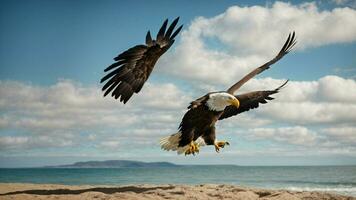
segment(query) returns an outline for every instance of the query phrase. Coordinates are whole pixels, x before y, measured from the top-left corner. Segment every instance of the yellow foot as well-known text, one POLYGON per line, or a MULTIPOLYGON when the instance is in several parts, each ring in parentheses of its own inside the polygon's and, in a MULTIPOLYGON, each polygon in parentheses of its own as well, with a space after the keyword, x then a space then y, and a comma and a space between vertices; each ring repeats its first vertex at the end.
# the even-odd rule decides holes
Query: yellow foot
POLYGON ((189 148, 185 151, 185 155, 187 155, 191 154, 195 155, 195 153, 199 153, 199 145, 196 143, 192 141, 189 145, 189 148))
POLYGON ((216 141, 214 145, 215 147, 216 152, 219 153, 220 149, 220 148, 224 148, 226 144, 227 145, 230 145, 229 142, 225 141, 216 141))

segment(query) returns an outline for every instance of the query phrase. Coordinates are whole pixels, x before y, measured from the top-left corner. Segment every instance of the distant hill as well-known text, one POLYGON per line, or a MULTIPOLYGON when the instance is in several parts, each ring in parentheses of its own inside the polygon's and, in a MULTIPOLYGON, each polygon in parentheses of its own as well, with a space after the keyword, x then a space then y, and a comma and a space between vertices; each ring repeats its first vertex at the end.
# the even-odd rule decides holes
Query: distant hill
POLYGON ((138 167, 177 167, 180 165, 176 165, 172 163, 166 162, 143 162, 139 161, 121 160, 109 160, 105 161, 95 161, 77 162, 73 164, 66 165, 50 166, 45 166, 45 168, 119 168, 138 167))

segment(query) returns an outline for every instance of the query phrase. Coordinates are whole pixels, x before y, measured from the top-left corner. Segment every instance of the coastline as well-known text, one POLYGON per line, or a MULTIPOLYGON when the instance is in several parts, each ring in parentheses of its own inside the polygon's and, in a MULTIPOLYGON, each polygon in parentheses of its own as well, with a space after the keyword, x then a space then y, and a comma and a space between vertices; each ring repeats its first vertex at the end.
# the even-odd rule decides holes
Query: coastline
POLYGON ((217 184, 188 185, 182 184, 163 184, 159 185, 153 184, 139 184, 118 186, 114 185, 68 185, 46 184, 11 183, 0 183, 0 199, 12 199, 16 200, 25 199, 31 200, 36 199, 94 199, 98 200, 103 199, 125 199, 129 200, 164 199, 194 199, 198 200, 209 199, 213 200, 218 199, 240 199, 253 200, 257 199, 272 200, 283 200, 287 199, 295 200, 302 199, 315 200, 319 199, 348 200, 356 200, 356 197, 341 195, 332 193, 303 191, 277 190, 263 189, 233 185, 217 184))

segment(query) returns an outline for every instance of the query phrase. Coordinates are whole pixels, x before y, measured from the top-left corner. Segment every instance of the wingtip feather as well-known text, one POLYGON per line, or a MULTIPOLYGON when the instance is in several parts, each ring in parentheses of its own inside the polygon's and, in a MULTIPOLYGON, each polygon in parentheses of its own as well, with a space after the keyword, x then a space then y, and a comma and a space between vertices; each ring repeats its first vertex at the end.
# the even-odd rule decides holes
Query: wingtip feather
POLYGON ((153 42, 152 39, 150 31, 148 31, 146 35, 146 44, 149 46, 151 46, 153 42))
POLYGON ((277 91, 283 88, 289 81, 289 79, 287 79, 282 85, 277 88, 276 87, 276 91, 277 91))
POLYGON ((170 38, 170 40, 173 40, 176 36, 181 30, 183 27, 183 25, 181 25, 172 35, 170 38))
POLYGON ((158 32, 156 37, 157 39, 158 40, 164 36, 168 22, 168 18, 167 20, 166 18, 159 31, 160 32, 158 32))
POLYGON ((173 31, 178 22, 180 17, 177 17, 171 24, 167 30, 167 32, 165 34, 165 38, 169 39, 170 38, 173 31))

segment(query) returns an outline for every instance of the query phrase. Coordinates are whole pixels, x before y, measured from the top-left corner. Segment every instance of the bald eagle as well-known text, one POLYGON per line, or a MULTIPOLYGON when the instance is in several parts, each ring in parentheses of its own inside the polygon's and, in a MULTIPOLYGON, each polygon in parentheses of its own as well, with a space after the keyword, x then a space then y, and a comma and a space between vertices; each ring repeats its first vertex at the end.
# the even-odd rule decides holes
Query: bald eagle
POLYGON ((220 120, 233 116, 251 109, 258 108, 260 103, 263 104, 267 103, 267 100, 274 100, 270 95, 277 93, 283 86, 287 84, 288 80, 280 86, 273 90, 260 91, 256 91, 243 94, 235 95, 234 94, 241 86, 256 75, 267 69, 273 64, 279 60, 285 55, 288 54, 296 43, 295 36, 295 32, 289 34, 288 38, 277 56, 268 62, 257 68, 248 74, 232 86, 227 91, 211 92, 201 97, 190 103, 188 110, 183 117, 178 129, 178 132, 167 137, 162 138, 160 141, 161 148, 168 151, 170 150, 175 151, 179 154, 183 153, 186 155, 198 153, 200 145, 214 145, 216 152, 217 152, 226 145, 230 144, 225 141, 217 141, 215 134, 215 123, 220 120))
POLYGON ((111 92, 111 96, 117 99, 120 97, 120 102, 126 103, 134 93, 139 93, 144 84, 149 77, 159 57, 167 51, 171 47, 175 40, 174 39, 181 30, 183 26, 183 24, 174 31, 179 19, 178 16, 172 23, 167 30, 168 19, 166 19, 158 32, 155 40, 153 40, 149 31, 147 32, 146 39, 146 45, 137 45, 120 54, 114 58, 116 62, 106 68, 103 72, 110 72, 101 79, 101 83, 107 81, 102 88, 104 92, 104 97, 111 92))

